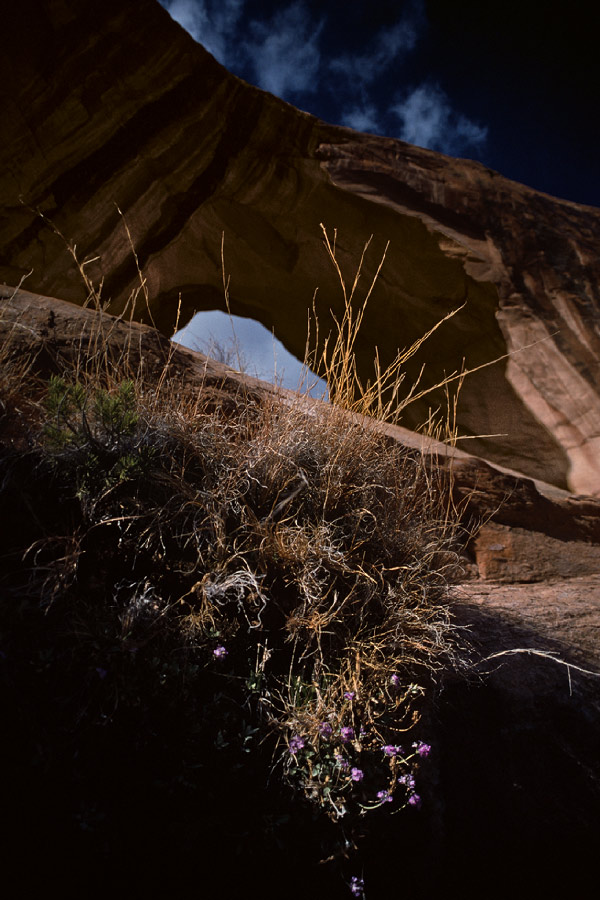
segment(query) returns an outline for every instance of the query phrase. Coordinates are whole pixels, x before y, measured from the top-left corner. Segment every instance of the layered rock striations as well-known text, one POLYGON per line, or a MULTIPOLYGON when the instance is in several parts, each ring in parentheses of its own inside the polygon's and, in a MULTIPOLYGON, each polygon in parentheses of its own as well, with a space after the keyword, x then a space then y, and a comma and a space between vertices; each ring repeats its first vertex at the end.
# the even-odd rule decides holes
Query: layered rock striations
MULTIPOLYGON (((167 334, 172 331, 181 296, 182 322, 196 310, 223 307, 222 234, 232 311, 261 320, 299 357, 305 352, 307 317, 315 293, 322 335, 343 306, 339 282, 322 244, 321 223, 334 235, 340 267, 351 283, 365 241, 373 235, 357 297, 375 271, 388 241, 387 257, 368 306, 356 353, 361 371, 368 378, 376 346, 384 363, 454 309, 462 308, 434 334, 408 368, 408 381, 427 363, 422 385, 432 385, 464 364, 470 369, 500 359, 468 377, 462 390, 458 421, 463 435, 499 435, 468 441, 468 449, 529 475, 583 493, 600 493, 600 400, 598 393, 600 346, 600 210, 552 198, 512 182, 474 162, 452 159, 396 141, 330 126, 233 77, 183 31, 154 0, 108 1, 99 7, 80 0, 23 0, 5 13, 0 85, 3 141, 0 151, 0 280, 15 285, 30 271, 24 287, 83 303, 88 292, 64 242, 76 243, 79 260, 100 257, 84 269, 96 282, 104 275, 103 296, 114 312, 122 310, 143 276, 148 298, 138 289, 136 317, 153 321, 167 334), (137 256, 137 264, 125 227, 126 221, 137 256)), ((426 418, 435 395, 407 409, 403 423, 413 426, 426 418)))

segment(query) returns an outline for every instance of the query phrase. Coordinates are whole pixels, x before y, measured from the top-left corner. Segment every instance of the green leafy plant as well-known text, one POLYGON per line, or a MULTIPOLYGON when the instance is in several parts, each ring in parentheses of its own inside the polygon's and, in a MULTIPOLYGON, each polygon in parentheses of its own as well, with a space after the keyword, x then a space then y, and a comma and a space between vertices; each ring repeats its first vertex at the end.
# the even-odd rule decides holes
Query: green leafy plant
POLYGON ((49 379, 45 403, 45 408, 48 417, 43 430, 43 440, 47 449, 57 461, 61 458, 75 469, 79 492, 86 494, 109 488, 124 481, 139 476, 147 465, 153 451, 141 441, 135 384, 131 379, 124 379, 110 390, 97 384, 87 384, 79 380, 68 382, 64 377, 53 375, 49 379))

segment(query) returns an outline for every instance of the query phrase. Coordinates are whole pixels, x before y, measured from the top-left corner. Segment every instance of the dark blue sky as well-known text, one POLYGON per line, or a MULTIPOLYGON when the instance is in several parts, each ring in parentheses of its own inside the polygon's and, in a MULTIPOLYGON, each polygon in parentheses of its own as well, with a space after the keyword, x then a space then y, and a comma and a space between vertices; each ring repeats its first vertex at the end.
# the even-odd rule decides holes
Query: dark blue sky
POLYGON ((506 176, 559 197, 600 206, 600 180, 598 170, 600 63, 593 4, 576 0, 566 4, 543 4, 536 0, 424 0, 349 2, 342 8, 337 0, 293 0, 284 3, 271 0, 160 0, 170 13, 233 73, 330 122, 395 137, 453 155, 477 159, 506 176))

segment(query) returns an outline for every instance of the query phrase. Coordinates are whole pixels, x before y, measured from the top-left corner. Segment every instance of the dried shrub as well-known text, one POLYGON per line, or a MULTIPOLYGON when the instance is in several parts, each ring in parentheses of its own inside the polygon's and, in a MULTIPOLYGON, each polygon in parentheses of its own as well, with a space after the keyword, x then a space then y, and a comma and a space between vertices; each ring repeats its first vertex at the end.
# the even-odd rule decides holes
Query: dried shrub
MULTIPOLYGON (((419 806, 418 767, 430 749, 418 724, 423 698, 441 668, 460 664, 460 645, 448 605, 448 587, 460 570, 461 522, 450 499, 448 480, 432 459, 387 438, 369 417, 287 393, 258 394, 242 388, 190 393, 168 361, 154 378, 132 364, 129 345, 117 361, 105 353, 108 322, 93 286, 96 330, 71 365, 49 380, 40 402, 38 384, 16 369, 21 393, 30 392, 37 411, 33 448, 21 468, 12 466, 10 450, 3 448, 4 499, 21 492, 32 513, 6 553, 11 562, 5 589, 19 595, 19 614, 5 610, 3 626, 12 650, 26 644, 56 690, 43 693, 51 708, 61 696, 61 717, 69 719, 69 738, 49 724, 48 756, 76 750, 76 778, 89 780, 97 760, 92 738, 102 723, 127 736, 153 773, 169 759, 169 791, 182 778, 188 789, 217 794, 225 788, 201 770, 250 772, 260 759, 295 796, 343 827, 333 857, 346 851, 356 824, 369 810, 419 806)), ((339 351, 350 360, 351 342, 339 351)))

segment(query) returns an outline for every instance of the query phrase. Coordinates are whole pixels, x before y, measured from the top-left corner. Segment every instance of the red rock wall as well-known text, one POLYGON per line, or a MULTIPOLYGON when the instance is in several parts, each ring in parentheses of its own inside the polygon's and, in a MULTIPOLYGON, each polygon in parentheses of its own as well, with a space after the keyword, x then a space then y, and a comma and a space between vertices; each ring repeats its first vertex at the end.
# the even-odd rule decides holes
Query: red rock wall
MULTIPOLYGON (((0 150, 0 280, 13 285, 32 269, 25 287, 83 303, 87 293, 61 238, 34 211, 42 210, 83 258, 100 256, 85 271, 98 280, 104 274, 103 296, 117 312, 140 282, 118 207, 124 212, 145 277, 153 319, 170 334, 181 295, 184 319, 198 309, 223 307, 220 243, 224 232, 232 311, 264 321, 297 356, 304 353, 307 315, 315 288, 324 333, 330 308, 339 313, 342 294, 321 242, 320 223, 338 231, 339 261, 350 280, 366 239, 373 233, 364 279, 374 271, 387 240, 391 242, 384 268, 369 304, 356 354, 363 377, 368 377, 376 345, 384 362, 463 302, 464 309, 435 334, 408 369, 407 384, 427 362, 423 384, 431 384, 462 365, 477 366, 510 352, 510 357, 470 377, 463 388, 459 421, 463 434, 501 436, 467 441, 466 448, 531 475, 580 492, 600 493, 600 402, 598 396, 600 211, 555 199, 514 183, 480 165, 325 124, 231 76, 174 23, 155 0, 91 4, 82 0, 23 0, 6 11, 0 82, 3 141, 0 150)), ((408 409, 403 423, 412 427, 427 418, 427 400, 408 409)), ((136 316, 149 318, 139 296, 136 316)))

